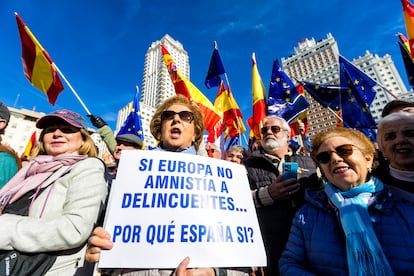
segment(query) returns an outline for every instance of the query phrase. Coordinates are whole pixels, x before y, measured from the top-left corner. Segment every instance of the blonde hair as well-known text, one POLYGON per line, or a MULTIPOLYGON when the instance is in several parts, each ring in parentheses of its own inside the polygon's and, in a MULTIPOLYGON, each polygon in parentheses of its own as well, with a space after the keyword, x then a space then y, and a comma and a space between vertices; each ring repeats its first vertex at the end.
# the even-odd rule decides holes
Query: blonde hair
POLYGON ((157 141, 157 142, 162 144, 161 137, 161 129, 162 125, 161 116, 162 112, 167 110, 171 106, 177 104, 182 105, 188 107, 194 116, 193 124, 194 124, 195 137, 195 141, 193 142, 193 146, 198 150, 201 143, 203 139, 204 130, 205 130, 204 116, 199 107, 194 104, 189 100, 185 97, 181 95, 177 95, 169 98, 162 103, 156 110, 151 120, 150 125, 150 129, 151 133, 157 141))
MULTIPOLYGON (((80 131, 82 138, 84 142, 77 152, 81 155, 87 155, 90 157, 98 157, 98 152, 96 147, 90 135, 86 130, 82 128, 80 131)), ((44 143, 43 139, 45 134, 45 129, 43 129, 40 135, 38 143, 35 148, 34 148, 30 157, 30 159, 32 159, 39 155, 47 155, 46 151, 45 150, 44 143)))

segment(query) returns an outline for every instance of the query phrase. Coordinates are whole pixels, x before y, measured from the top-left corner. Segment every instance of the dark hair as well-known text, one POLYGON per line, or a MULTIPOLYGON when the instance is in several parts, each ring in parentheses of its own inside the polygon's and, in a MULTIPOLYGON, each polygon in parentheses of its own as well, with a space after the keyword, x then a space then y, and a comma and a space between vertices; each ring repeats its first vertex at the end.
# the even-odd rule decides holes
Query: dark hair
POLYGON ((150 125, 150 129, 151 133, 157 141, 162 143, 161 138, 161 130, 162 124, 161 117, 161 113, 166 110, 171 106, 177 104, 185 106, 189 108, 194 115, 194 121, 193 119, 195 135, 194 147, 198 150, 200 145, 202 141, 205 128, 204 116, 199 107, 197 106, 185 97, 181 95, 177 95, 169 98, 162 103, 156 110, 151 120, 150 125))

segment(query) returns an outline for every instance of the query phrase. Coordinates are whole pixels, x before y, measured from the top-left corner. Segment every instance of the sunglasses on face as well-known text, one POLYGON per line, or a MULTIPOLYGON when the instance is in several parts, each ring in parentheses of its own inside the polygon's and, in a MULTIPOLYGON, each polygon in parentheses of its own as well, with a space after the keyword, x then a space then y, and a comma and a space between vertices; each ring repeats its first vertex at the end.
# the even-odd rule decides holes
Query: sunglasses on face
POLYGON ((327 164, 331 159, 331 155, 332 153, 336 153, 338 155, 343 158, 347 157, 353 154, 353 149, 354 145, 349 144, 345 144, 335 148, 335 149, 331 151, 327 151, 321 152, 316 155, 316 160, 321 164, 327 164))
POLYGON ((169 110, 168 110, 161 112, 161 120, 163 121, 170 120, 174 119, 175 115, 178 114, 181 120, 185 122, 190 123, 194 120, 194 116, 192 112, 188 111, 183 111, 177 112, 169 110))
POLYGON ((267 133, 269 129, 271 130, 273 134, 275 134, 281 131, 281 127, 277 126, 273 125, 275 126, 269 126, 271 127, 266 126, 262 127, 261 131, 262 135, 263 135, 267 133))
POLYGON ((46 133, 53 133, 58 129, 63 133, 67 134, 79 132, 80 130, 81 129, 71 126, 67 125, 63 125, 59 126, 60 125, 56 125, 54 126, 46 127, 44 131, 46 135, 46 133))

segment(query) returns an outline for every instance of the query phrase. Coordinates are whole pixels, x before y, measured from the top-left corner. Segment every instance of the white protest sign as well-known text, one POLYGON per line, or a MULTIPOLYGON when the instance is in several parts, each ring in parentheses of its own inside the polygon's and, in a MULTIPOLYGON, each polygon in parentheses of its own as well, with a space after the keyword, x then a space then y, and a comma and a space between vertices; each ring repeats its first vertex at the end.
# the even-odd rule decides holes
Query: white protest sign
POLYGON ((123 268, 175 268, 186 256, 190 257, 190 267, 245 267, 266 265, 266 256, 246 173, 244 166, 222 160, 186 154, 156 151, 139 151, 123 151, 117 174, 116 182, 112 187, 104 228, 110 233, 114 244, 113 250, 102 251, 99 267, 123 268))

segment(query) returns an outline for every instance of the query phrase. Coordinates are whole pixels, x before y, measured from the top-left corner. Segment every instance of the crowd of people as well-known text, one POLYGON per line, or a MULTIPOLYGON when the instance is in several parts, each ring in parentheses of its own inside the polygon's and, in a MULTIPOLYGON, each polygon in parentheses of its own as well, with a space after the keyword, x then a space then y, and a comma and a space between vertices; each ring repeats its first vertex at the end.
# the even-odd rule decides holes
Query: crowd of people
MULTIPOLYGON (((151 150, 174 152, 178 154, 202 155, 236 163, 245 167, 267 257, 267 265, 262 267, 218 268, 190 268, 191 255, 171 269, 101 269, 101 275, 261 275, 410 275, 414 268, 414 102, 393 100, 385 106, 378 124, 377 139, 375 143, 358 130, 337 127, 312 137, 310 145, 297 146, 291 142, 291 129, 287 121, 274 115, 267 116, 263 121, 260 141, 248 149, 238 144, 226 149, 214 143, 203 143, 205 128, 203 114, 199 108, 183 96, 172 96, 157 108, 150 123, 150 130, 158 144, 151 150), (283 174, 285 162, 297 164, 297 175, 286 178, 283 174)), ((101 226, 112 179, 116 179, 117 167, 123 150, 143 150, 143 141, 134 134, 115 135, 103 119, 95 115, 87 115, 105 142, 116 163, 115 167, 109 169, 98 157, 97 150, 87 130, 87 124, 80 114, 67 110, 58 110, 39 119, 35 126, 42 130, 38 143, 25 166, 10 147, 0 143, 0 241, 0 275, 22 275, 24 269, 30 269, 25 275, 92 275, 93 265, 99 261, 102 250, 112 250, 111 234, 101 226), (25 266, 25 259, 35 257, 44 265, 25 266), (12 254, 20 254, 16 262, 9 262, 12 254), (5 268, 10 274, 2 274, 5 268)), ((10 118, 10 111, 0 102, 0 134, 4 134, 10 118)), ((303 140, 305 136, 304 127, 300 126, 303 140)))

